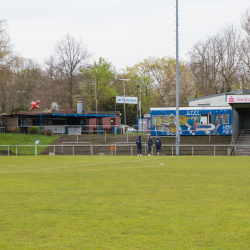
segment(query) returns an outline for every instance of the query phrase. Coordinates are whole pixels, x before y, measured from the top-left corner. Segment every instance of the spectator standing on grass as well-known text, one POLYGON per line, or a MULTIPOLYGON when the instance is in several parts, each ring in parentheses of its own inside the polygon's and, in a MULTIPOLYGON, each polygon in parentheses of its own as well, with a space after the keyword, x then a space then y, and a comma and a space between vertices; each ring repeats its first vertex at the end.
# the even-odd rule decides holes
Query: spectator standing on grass
POLYGON ((151 148, 153 145, 152 137, 150 134, 148 141, 148 156, 151 156, 150 152, 151 154, 151 148))
POLYGON ((141 151, 141 136, 139 136, 136 142, 137 148, 137 156, 140 156, 138 155, 142 156, 141 151))
POLYGON ((161 139, 159 137, 158 135, 155 141, 155 143, 158 156, 161 150, 161 139))

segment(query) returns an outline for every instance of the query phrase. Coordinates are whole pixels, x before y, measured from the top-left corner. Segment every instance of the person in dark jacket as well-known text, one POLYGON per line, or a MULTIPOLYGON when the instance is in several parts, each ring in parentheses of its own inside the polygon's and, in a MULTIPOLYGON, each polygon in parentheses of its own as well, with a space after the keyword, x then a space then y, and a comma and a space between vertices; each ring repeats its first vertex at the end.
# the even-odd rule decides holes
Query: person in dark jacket
POLYGON ((161 150, 161 139, 159 137, 158 135, 155 141, 155 143, 158 156, 161 150))
POLYGON ((138 155, 142 156, 141 151, 141 136, 139 136, 136 142, 137 148, 137 156, 140 156, 138 155))
POLYGON ((152 137, 150 134, 148 141, 148 156, 152 156, 150 155, 151 151, 151 148, 153 145, 152 137))

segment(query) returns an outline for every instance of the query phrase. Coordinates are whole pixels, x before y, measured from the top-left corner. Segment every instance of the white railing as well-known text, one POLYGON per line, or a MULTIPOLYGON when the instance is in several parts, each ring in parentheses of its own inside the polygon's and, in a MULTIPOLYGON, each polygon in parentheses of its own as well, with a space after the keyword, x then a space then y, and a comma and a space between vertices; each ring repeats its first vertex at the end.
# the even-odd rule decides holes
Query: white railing
POLYGON ((61 134, 65 134, 66 129, 73 128, 77 128, 81 130, 81 135, 82 133, 86 133, 93 134, 91 133, 97 134, 100 132, 106 132, 109 130, 114 134, 118 134, 118 129, 119 129, 121 134, 124 134, 125 132, 125 128, 128 126, 122 125, 42 125, 30 126, 26 125, 28 126, 19 126, 19 128, 23 129, 27 129, 27 133, 29 134, 29 128, 35 127, 39 127, 39 134, 41 130, 52 130, 52 133, 61 134), (54 131, 56 127, 58 129, 60 129, 58 131, 54 131), (116 130, 113 129, 116 128, 116 130))
MULTIPOLYGON (((65 153, 65 147, 69 147, 73 150, 69 151, 72 152, 71 155, 75 155, 75 149, 89 147, 89 155, 93 155, 98 152, 94 152, 96 148, 101 147, 110 147, 110 145, 94 145, 89 142, 83 143, 85 142, 79 143, 74 143, 55 145, 36 145, 37 149, 40 147, 44 147, 43 151, 47 149, 47 153, 55 154, 61 155, 65 153)), ((190 153, 184 155, 198 155, 198 152, 201 152, 201 148, 206 148, 205 152, 209 152, 208 147, 212 148, 212 155, 216 156, 217 155, 221 155, 220 152, 224 146, 225 147, 223 155, 231 155, 232 149, 237 151, 237 147, 246 148, 250 148, 250 145, 197 145, 192 145, 188 144, 186 145, 179 145, 180 149, 180 156, 181 154, 181 148, 187 147, 190 153), (195 148, 199 148, 198 150, 195 148)), ((9 155, 7 156, 14 155, 35 155, 35 145, 0 145, 0 155, 9 155), (29 148, 24 153, 23 147, 29 148)), ((117 149, 122 147, 128 149, 131 153, 132 156, 136 149, 137 149, 137 145, 135 143, 127 142, 116 142, 114 151, 117 156, 117 149)), ((174 155, 176 145, 170 144, 163 144, 161 152, 169 152, 168 155, 174 155)), ((145 142, 141 142, 145 148, 145 155, 147 155, 147 146, 145 142)), ((83 151, 79 152, 79 149, 76 155, 83 155, 83 151)), ((155 146, 152 146, 151 154, 153 155, 155 146)), ((109 154, 113 152, 108 151, 109 154)), ((166 155, 166 153, 163 154, 166 155)))

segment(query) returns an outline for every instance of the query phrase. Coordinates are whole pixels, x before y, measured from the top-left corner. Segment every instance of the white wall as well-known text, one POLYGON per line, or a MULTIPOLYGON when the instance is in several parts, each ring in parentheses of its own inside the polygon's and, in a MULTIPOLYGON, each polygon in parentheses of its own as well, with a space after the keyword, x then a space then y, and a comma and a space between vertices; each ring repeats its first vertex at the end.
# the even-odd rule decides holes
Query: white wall
POLYGON ((210 104, 208 105, 216 107, 223 106, 231 106, 227 103, 226 99, 226 95, 221 95, 219 96, 209 97, 201 99, 190 101, 189 104, 190 107, 194 107, 204 104, 210 104))

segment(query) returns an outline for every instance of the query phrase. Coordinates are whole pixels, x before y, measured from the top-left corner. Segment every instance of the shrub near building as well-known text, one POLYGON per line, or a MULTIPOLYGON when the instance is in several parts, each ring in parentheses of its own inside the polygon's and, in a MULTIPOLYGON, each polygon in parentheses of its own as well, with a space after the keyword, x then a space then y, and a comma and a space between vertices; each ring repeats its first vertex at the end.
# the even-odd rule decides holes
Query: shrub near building
POLYGON ((28 130, 29 134, 38 134, 39 130, 39 127, 29 127, 28 130))

